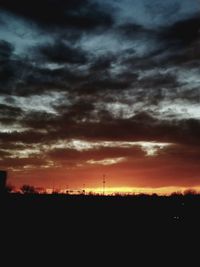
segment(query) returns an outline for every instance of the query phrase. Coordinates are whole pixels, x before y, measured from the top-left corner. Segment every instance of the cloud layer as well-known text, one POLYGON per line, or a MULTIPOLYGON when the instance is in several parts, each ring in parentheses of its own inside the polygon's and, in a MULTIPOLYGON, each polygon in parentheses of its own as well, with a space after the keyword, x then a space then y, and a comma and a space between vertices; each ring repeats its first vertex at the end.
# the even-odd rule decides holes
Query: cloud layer
POLYGON ((199 106, 200 98, 199 48, 200 42, 200 10, 197 1, 174 1, 168 0, 163 3, 156 1, 119 1, 61 1, 46 0, 41 2, 20 0, 16 1, 7 0, 0 2, 0 166, 11 171, 12 182, 17 184, 24 183, 30 178, 28 182, 50 187, 47 178, 54 174, 58 180, 58 186, 62 187, 69 183, 76 187, 87 182, 89 187, 98 186, 100 174, 109 173, 111 186, 157 187, 176 186, 199 186, 200 110, 199 106), (105 142, 110 142, 111 146, 105 146, 105 142))

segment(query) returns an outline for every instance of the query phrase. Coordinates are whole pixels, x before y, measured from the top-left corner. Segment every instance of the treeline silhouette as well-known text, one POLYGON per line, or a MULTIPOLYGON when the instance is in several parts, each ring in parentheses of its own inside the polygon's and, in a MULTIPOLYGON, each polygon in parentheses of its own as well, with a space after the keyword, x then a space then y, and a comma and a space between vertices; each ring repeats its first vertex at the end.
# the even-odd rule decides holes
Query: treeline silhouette
MULTIPOLYGON (((103 196, 104 194, 98 193, 92 192, 94 191, 87 192, 84 190, 64 190, 52 189, 51 193, 47 192, 48 191, 41 187, 36 187, 32 185, 25 184, 21 186, 17 191, 16 188, 10 184, 5 186, 4 193, 11 194, 9 193, 16 194, 40 194, 47 195, 45 194, 60 195, 80 195, 99 196, 103 196)), ((159 195, 155 193, 150 194, 144 193, 127 193, 117 192, 104 195, 107 196, 114 196, 119 197, 123 196, 128 197, 133 197, 137 196, 144 197, 171 197, 192 196, 200 196, 200 192, 199 192, 194 189, 190 189, 190 188, 183 191, 172 192, 171 194, 167 195, 159 195)))
POLYGON ((110 195, 96 194, 91 192, 87 193, 83 191, 78 191, 74 195, 72 191, 67 191, 64 193, 59 193, 59 191, 54 191, 50 194, 45 192, 42 188, 37 188, 30 185, 23 185, 17 193, 12 185, 7 185, 5 189, 5 194, 1 195, 3 205, 5 209, 21 212, 19 211, 29 212, 34 210, 36 212, 35 217, 39 216, 38 214, 48 213, 49 210, 51 215, 55 213, 61 215, 71 216, 73 212, 86 215, 89 217, 94 213, 98 218, 99 214, 108 214, 109 218, 111 214, 115 217, 121 216, 119 217, 134 215, 136 221, 143 221, 148 220, 152 221, 157 220, 168 221, 182 221, 200 217, 200 194, 193 189, 188 189, 183 192, 175 192, 167 196, 162 196, 155 194, 122 194, 118 193, 110 195))

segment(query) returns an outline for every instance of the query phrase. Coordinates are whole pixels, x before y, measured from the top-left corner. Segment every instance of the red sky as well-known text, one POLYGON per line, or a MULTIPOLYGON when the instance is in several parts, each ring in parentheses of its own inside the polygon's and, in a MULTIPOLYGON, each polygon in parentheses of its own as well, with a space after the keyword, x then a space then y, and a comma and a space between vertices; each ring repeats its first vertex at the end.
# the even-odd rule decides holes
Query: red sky
POLYGON ((72 148, 59 148, 49 152, 49 158, 40 161, 40 153, 38 159, 24 160, 24 158, 12 161, 12 166, 17 165, 9 173, 9 182, 19 187, 24 184, 31 184, 37 187, 64 189, 80 190, 84 188, 88 191, 102 190, 102 179, 104 174, 106 177, 106 184, 107 192, 113 191, 144 192, 162 192, 166 193, 174 191, 183 190, 187 188, 198 188, 199 184, 199 153, 187 146, 183 147, 172 144, 162 144, 150 143, 139 143, 140 145, 134 143, 120 142, 95 143, 80 141, 80 147, 72 148), (123 147, 112 147, 120 144, 123 147), (20 161, 24 166, 18 166, 20 161))

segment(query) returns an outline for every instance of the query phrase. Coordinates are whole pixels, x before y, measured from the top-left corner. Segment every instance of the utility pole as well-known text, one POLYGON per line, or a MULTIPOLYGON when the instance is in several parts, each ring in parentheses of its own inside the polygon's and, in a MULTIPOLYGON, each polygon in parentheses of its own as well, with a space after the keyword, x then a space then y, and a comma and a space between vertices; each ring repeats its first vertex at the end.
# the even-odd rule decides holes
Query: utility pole
POLYGON ((107 176, 103 175, 103 195, 105 195, 105 191, 106 181, 106 177, 107 176))
POLYGON ((53 189, 52 187, 52 193, 55 193, 55 178, 53 176, 52 181, 52 185, 53 189))

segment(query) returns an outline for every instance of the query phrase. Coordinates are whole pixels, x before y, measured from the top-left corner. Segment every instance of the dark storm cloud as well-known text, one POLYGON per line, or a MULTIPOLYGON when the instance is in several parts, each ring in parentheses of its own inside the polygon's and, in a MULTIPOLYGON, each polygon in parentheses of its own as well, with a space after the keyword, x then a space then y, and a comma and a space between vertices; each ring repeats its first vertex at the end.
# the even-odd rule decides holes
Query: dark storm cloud
POLYGON ((50 143, 59 140, 65 140, 69 138, 82 139, 97 141, 99 140, 132 141, 154 141, 172 143, 189 144, 193 146, 200 145, 199 139, 200 129, 200 124, 199 120, 191 119, 174 120, 170 121, 166 120, 156 119, 145 112, 139 113, 131 118, 125 119, 114 118, 109 112, 105 112, 104 110, 100 111, 97 117, 100 120, 96 122, 89 119, 94 118, 91 114, 94 107, 89 105, 88 106, 79 104, 73 110, 73 108, 66 112, 61 116, 57 117, 41 115, 34 113, 21 122, 23 126, 31 128, 29 129, 31 130, 20 133, 15 132, 11 133, 1 133, 0 138, 3 142, 11 142, 36 143, 45 142, 50 143), (49 132, 42 132, 41 130, 49 132))
POLYGON ((199 68, 199 61, 200 57, 199 48, 199 40, 200 42, 199 38, 197 41, 188 46, 182 47, 182 46, 177 49, 171 53, 166 57, 162 60, 162 62, 165 66, 181 68, 189 68, 187 69, 195 68, 199 68))
POLYGON ((184 66, 193 61, 193 62, 197 62, 199 60, 199 56, 198 49, 200 38, 200 21, 199 14, 191 18, 177 22, 171 26, 163 30, 163 31, 160 36, 162 41, 163 41, 167 43, 170 54, 166 58, 166 63, 177 66, 184 66))
MULTIPOLYGON (((18 151, 23 150, 25 146, 23 145, 25 144, 18 142, 20 143, 14 142, 6 142, 6 143, 2 141, 0 141, 0 144, 2 151, 9 151, 10 155, 13 155, 13 151, 18 151)), ((30 148, 32 145, 31 143, 30 148)))
MULTIPOLYGON (((115 91, 121 91, 130 87, 132 81, 127 80, 122 78, 116 78, 114 79, 108 75, 107 77, 100 77, 100 75, 96 77, 94 78, 96 79, 90 79, 89 77, 88 81, 81 84, 77 87, 79 94, 88 94, 86 93, 94 94, 102 91, 103 89, 105 93, 107 90, 115 91)), ((133 74, 133 80, 136 75, 133 74)))
POLYGON ((199 38, 200 22, 199 13, 198 16, 193 17, 188 19, 177 22, 171 26, 167 28, 166 29, 163 33, 163 35, 162 35, 164 39, 165 40, 172 45, 176 45, 184 47, 189 45, 193 43, 199 38))
POLYGON ((71 48, 62 44, 56 44, 54 45, 48 45, 34 49, 34 54, 38 62, 62 64, 63 63, 79 65, 75 68, 70 66, 62 66, 56 69, 50 69, 48 66, 44 67, 37 64, 33 64, 25 59, 21 58, 6 62, 5 64, 1 65, 1 84, 2 82, 1 92, 5 94, 11 94, 20 96, 39 95, 51 91, 70 91, 75 94, 83 94, 88 93, 94 95, 100 91, 104 90, 122 90, 130 87, 131 83, 137 79, 138 74, 134 73, 129 74, 125 72, 114 78, 110 73, 111 64, 116 61, 113 57, 96 58, 89 61, 87 53, 85 53, 80 49, 71 48), (88 70, 84 72, 77 68, 86 64, 88 64, 88 70), (39 49, 40 54, 37 53, 39 49))
POLYGON ((7 132, 1 132, 0 135, 0 142, 13 143, 17 142, 21 142, 25 144, 32 144, 45 142, 45 140, 47 136, 46 134, 37 132, 30 130, 31 131, 27 131, 21 132, 15 131, 11 133, 7 132))
POLYGON ((200 101, 200 93, 199 88, 193 87, 195 88, 193 88, 188 91, 188 90, 179 92, 178 96, 179 98, 184 100, 192 104, 196 104, 194 103, 198 104, 200 101))
POLYGON ((198 50, 200 38, 200 23, 199 14, 195 14, 194 16, 177 22, 169 26, 158 29, 157 28, 157 32, 154 32, 154 36, 162 45, 160 50, 155 51, 150 58, 150 64, 153 64, 155 66, 173 67, 173 66, 180 67, 198 67, 199 54, 198 50))
POLYGON ((104 10, 100 9, 100 7, 96 4, 91 1, 83 0, 63 1, 65 0, 56 1, 52 0, 36 1, 28 1, 21 0, 14 2, 11 0, 2 0, 0 4, 0 8, 4 10, 12 13, 28 20, 34 22, 38 25, 48 30, 52 30, 52 28, 66 28, 66 27, 83 30, 90 30, 99 27, 109 27, 112 23, 112 17, 104 10))
POLYGON ((10 43, 6 41, 2 40, 0 40, 0 62, 2 62, 10 59, 11 56, 14 50, 14 46, 10 43))
MULTIPOLYGON (((69 68, 62 68, 53 70, 45 67, 43 67, 38 64, 34 64, 30 61, 25 58, 17 58, 12 60, 8 60, 4 62, 0 65, 0 93, 10 95, 22 96, 39 95, 43 94, 50 91, 56 90, 60 91, 64 90, 64 91, 68 90, 68 84, 76 81, 81 78, 78 71, 73 73, 69 68)), ((41 56, 40 58, 37 60, 41 61, 41 56)))
MULTIPOLYGON (((9 83, 13 82, 12 81, 15 77, 15 69, 13 67, 12 63, 9 62, 3 63, 3 61, 0 67, 0 91, 6 92, 5 86, 9 83)), ((12 84, 11 85, 12 87, 12 84)))
POLYGON ((133 37, 137 34, 140 34, 145 33, 149 31, 151 32, 151 30, 147 30, 144 26, 138 24, 130 23, 127 23, 120 25, 118 29, 120 31, 124 34, 128 36, 129 37, 133 37))
POLYGON ((167 88, 169 89, 177 87, 179 84, 177 80, 177 78, 175 74, 169 73, 164 74, 160 73, 155 73, 155 75, 152 75, 148 77, 143 78, 138 82, 141 87, 145 89, 151 88, 155 89, 160 88, 167 88))
POLYGON ((199 22, 195 15, 195 18, 188 19, 174 24, 173 25, 152 30, 147 29, 143 26, 136 24, 125 24, 120 26, 118 30, 119 34, 126 35, 134 41, 134 37, 137 40, 152 39, 160 40, 163 48, 159 46, 155 46, 155 50, 148 53, 148 55, 140 56, 134 53, 134 49, 129 49, 122 52, 115 53, 115 56, 110 54, 102 56, 90 55, 81 48, 81 44, 75 46, 67 44, 64 40, 57 39, 52 42, 34 47, 34 51, 40 52, 33 55, 34 59, 20 58, 13 60, 8 60, 13 51, 12 45, 3 41, 2 55, 7 56, 7 61, 1 65, 1 80, 2 86, 1 91, 18 95, 22 95, 41 94, 46 91, 51 90, 66 91, 70 90, 82 94, 94 94, 99 91, 106 90, 122 90, 136 87, 147 88, 156 88, 164 86, 169 89, 174 88, 178 85, 175 76, 167 74, 159 78, 151 77, 144 79, 137 80, 139 70, 148 70, 152 68, 167 67, 177 66, 182 61, 184 65, 189 61, 197 62, 194 53, 197 49, 197 44, 193 43, 198 37, 197 31, 199 22), (89 70, 83 74, 78 68, 72 68, 70 66, 61 66, 56 69, 51 69, 47 67, 42 67, 38 64, 42 60, 45 64, 49 63, 64 64, 77 64, 80 66, 84 65, 89 70), (113 75, 112 70, 114 66, 118 66, 119 70, 118 75, 113 75), (186 45, 185 40, 188 40, 189 47, 186 45), (189 26, 192 28, 191 32, 188 30, 189 26), (8 84, 6 89, 4 84, 8 84), (183 31, 186 27, 186 32, 183 31))
POLYGON ((44 58, 47 62, 60 63, 60 64, 64 63, 68 63, 83 64, 87 62, 87 60, 86 53, 83 52, 79 46, 79 48, 75 48, 71 47, 63 42, 58 41, 53 44, 48 44, 43 46, 39 48, 39 51, 44 58))
POLYGON ((21 108, 10 106, 4 104, 0 104, 0 121, 5 124, 11 124, 16 121, 17 121, 17 119, 23 115, 23 110, 22 112, 21 108))
POLYGON ((146 39, 150 38, 151 39, 156 38, 158 33, 156 30, 147 28, 142 25, 141 25, 134 23, 124 23, 115 28, 115 32, 122 35, 125 39, 126 38, 134 40, 141 39, 146 39))
POLYGON ((3 87, 11 81, 12 81, 15 75, 15 71, 12 60, 13 50, 14 52, 14 46, 10 43, 4 40, 0 40, 0 91, 6 91, 5 88, 1 88, 3 87))
POLYGON ((102 71, 106 72, 107 71, 111 68, 111 64, 116 61, 116 57, 112 55, 108 54, 110 55, 106 55, 99 57, 95 58, 92 63, 90 67, 90 71, 94 72, 98 72, 102 71))
POLYGON ((160 67, 162 66, 166 68, 170 66, 179 66, 187 63, 193 61, 197 61, 199 57, 198 49, 200 37, 200 23, 199 14, 195 14, 194 16, 189 18, 183 19, 172 24, 167 26, 158 27, 155 29, 148 29, 143 26, 135 24, 126 24, 122 25, 118 28, 118 32, 124 35, 128 38, 134 40, 143 39, 147 42, 151 40, 155 41, 154 50, 149 53, 143 57, 139 57, 133 54, 128 57, 124 62, 125 63, 130 64, 134 67, 141 69, 147 69, 151 67, 160 67))

